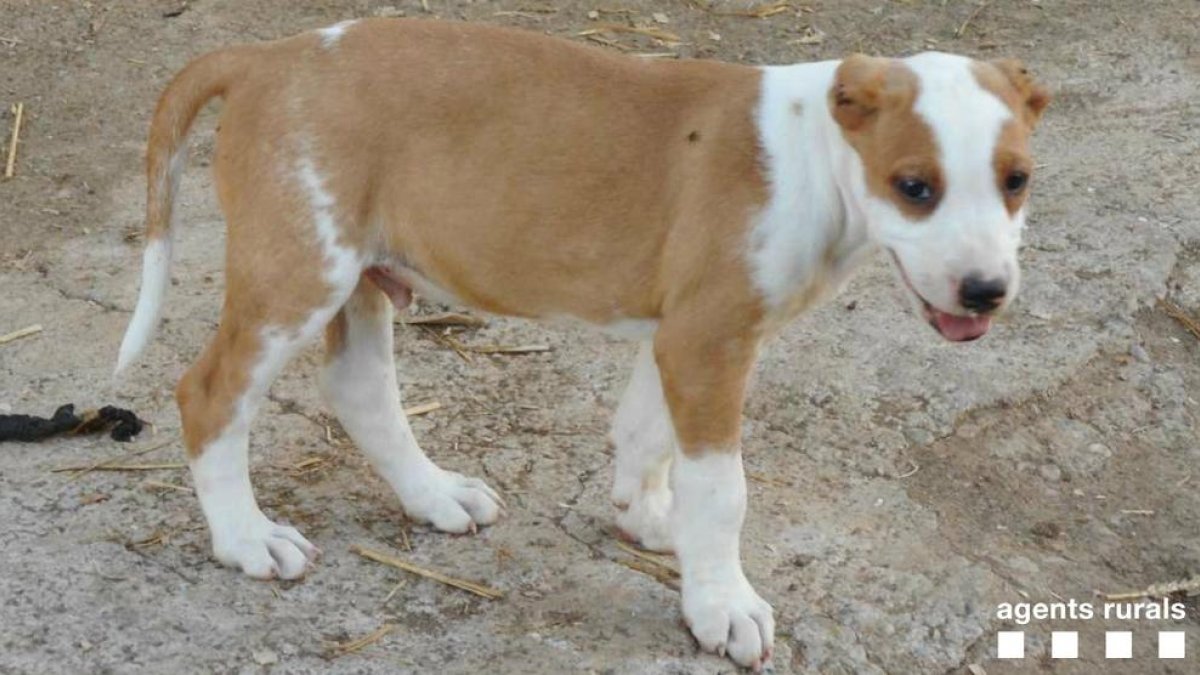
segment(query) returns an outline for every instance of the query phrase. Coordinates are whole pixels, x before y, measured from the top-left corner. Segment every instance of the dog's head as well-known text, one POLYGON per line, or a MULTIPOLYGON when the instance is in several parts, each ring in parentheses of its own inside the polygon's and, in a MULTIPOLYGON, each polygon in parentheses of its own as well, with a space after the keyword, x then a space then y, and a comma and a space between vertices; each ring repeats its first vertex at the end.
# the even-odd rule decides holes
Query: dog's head
POLYGON ((944 337, 954 341, 974 340, 987 332, 993 314, 1004 308, 1016 294, 1019 282, 1017 252, 1024 223, 1024 208, 1034 168, 1028 140, 1050 97, 1016 61, 981 62, 949 54, 927 53, 896 60, 855 55, 840 63, 830 95, 831 112, 857 158, 849 180, 862 206, 871 236, 888 251, 924 319, 944 337))

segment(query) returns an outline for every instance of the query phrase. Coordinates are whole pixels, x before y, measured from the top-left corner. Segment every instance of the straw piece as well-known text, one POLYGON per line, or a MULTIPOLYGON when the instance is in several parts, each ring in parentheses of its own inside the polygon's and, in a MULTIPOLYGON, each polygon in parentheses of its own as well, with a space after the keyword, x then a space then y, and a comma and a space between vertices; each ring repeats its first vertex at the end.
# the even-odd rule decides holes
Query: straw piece
POLYGON ((1181 324, 1196 338, 1200 340, 1200 323, 1193 318, 1183 309, 1171 301, 1164 298, 1159 300, 1159 304, 1168 315, 1173 318, 1181 324))
POLYGON ((470 315, 453 312, 447 312, 435 315, 407 317, 400 321, 405 325, 432 326, 451 326, 478 327, 486 325, 486 320, 470 315))
POLYGON ((716 16, 730 16, 752 18, 767 18, 787 11, 792 8, 790 2, 784 0, 776 2, 768 2, 745 9, 737 10, 714 10, 705 5, 700 6, 705 11, 716 16))
POLYGON ((746 478, 753 481, 776 486, 788 488, 793 487, 790 483, 758 473, 752 472, 746 472, 746 478))
POLYGON ((85 473, 92 471, 130 472, 139 471, 178 470, 187 468, 187 464, 181 463, 161 463, 159 464, 108 464, 101 466, 79 466, 63 467, 51 469, 51 472, 55 473, 76 471, 85 473))
POLYGON ((496 600, 503 597, 503 592, 480 584, 448 576, 436 571, 430 570, 420 567, 396 557, 368 549, 357 545, 352 545, 351 551, 369 560, 394 567, 474 594, 490 600, 496 600))
POLYGON ((586 37, 602 33, 620 33, 641 35, 670 43, 683 43, 682 38, 675 34, 659 28, 630 26, 619 24, 602 24, 593 28, 582 31, 575 35, 582 37, 586 37))
POLYGON ((397 583, 384 599, 382 604, 386 604, 401 590, 409 584, 409 580, 405 579, 397 583))
POLYGON ((1111 601, 1132 601, 1144 598, 1163 597, 1179 594, 1191 595, 1200 594, 1200 574, 1189 579, 1152 585, 1143 590, 1108 594, 1102 594, 1105 599, 1111 601))
POLYGON ((633 570, 650 576, 664 585, 676 590, 680 590, 680 583, 678 577, 669 573, 659 566, 636 558, 634 559, 618 559, 616 562, 621 565, 633 570))
POLYGON ((41 332, 43 331, 43 326, 39 324, 35 324, 30 326, 14 331, 4 335, 0 336, 0 345, 15 341, 41 332))
POLYGON ((189 493, 194 493, 193 489, 186 486, 158 481, 152 480, 148 480, 143 483, 144 488, 179 491, 189 493))
POLYGON ((655 554, 638 549, 622 541, 617 541, 616 544, 621 550, 639 559, 659 568, 676 577, 681 576, 677 563, 669 557, 664 555, 655 554))
POLYGON ((443 406, 439 401, 432 401, 404 409, 405 414, 410 417, 424 415, 442 408, 443 406))
POLYGON ((954 33, 954 38, 961 38, 972 21, 974 21, 981 12, 990 4, 990 0, 985 0, 976 8, 958 28, 954 33))
POLYGON ((136 450, 121 456, 99 462, 84 468, 74 475, 69 478, 68 482, 74 482, 90 472, 98 470, 103 470, 104 467, 120 463, 132 458, 144 455, 171 445, 172 441, 168 440, 159 443, 148 448, 136 450))
POLYGON ((467 349, 472 352, 483 354, 519 354, 547 352, 552 351, 552 346, 543 344, 528 344, 526 345, 502 345, 468 346, 467 349))
POLYGON ((14 177, 15 173, 15 163, 17 150, 23 118, 23 103, 19 102, 10 107, 14 115, 14 120, 7 158, 6 166, 4 176, 7 179, 14 177))
POLYGON ((335 658, 349 654, 360 650, 378 641, 384 637, 395 628, 395 624, 383 624, 380 628, 365 636, 341 643, 335 643, 330 646, 326 654, 327 658, 335 658))

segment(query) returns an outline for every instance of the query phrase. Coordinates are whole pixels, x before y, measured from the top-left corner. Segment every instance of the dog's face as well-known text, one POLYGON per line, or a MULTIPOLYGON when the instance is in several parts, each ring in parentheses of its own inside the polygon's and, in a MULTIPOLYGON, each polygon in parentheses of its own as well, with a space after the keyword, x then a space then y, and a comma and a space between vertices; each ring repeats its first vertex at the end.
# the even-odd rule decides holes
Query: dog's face
POLYGON ((1019 282, 1017 252, 1024 223, 1024 208, 1034 167, 1028 140, 1049 98, 1016 61, 980 62, 947 54, 927 53, 900 60, 853 56, 841 63, 830 96, 831 111, 858 159, 850 180, 863 208, 870 235, 889 252, 922 317, 946 339, 956 341, 974 340, 988 331, 992 315, 1004 308, 1016 294, 1019 282))

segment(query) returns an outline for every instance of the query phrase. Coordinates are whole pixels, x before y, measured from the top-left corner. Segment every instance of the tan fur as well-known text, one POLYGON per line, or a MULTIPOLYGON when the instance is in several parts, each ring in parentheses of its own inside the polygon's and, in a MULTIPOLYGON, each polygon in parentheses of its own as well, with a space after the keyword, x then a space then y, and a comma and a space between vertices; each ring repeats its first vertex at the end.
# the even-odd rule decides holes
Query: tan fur
POLYGON ((856 150, 863 163, 868 188, 878 197, 892 202, 908 217, 915 220, 928 216, 936 207, 936 199, 925 205, 917 205, 900 197, 893 186, 896 179, 902 177, 919 178, 932 186, 935 195, 940 194, 944 185, 934 133, 912 108, 919 93, 919 83, 915 74, 901 62, 890 59, 855 55, 848 58, 839 66, 830 99, 831 110, 846 139, 856 150))
POLYGON ((1034 170, 1029 145, 1033 131, 1050 99, 1049 93, 1032 79, 1026 68, 1015 60, 1002 60, 989 63, 974 63, 974 72, 979 85, 997 96, 1013 111, 1014 119, 1005 124, 997 144, 993 163, 997 178, 997 184, 1005 199, 1006 208, 1010 213, 1016 213, 1024 204, 1029 192, 1028 188, 1017 194, 1007 194, 1003 188, 1004 179, 1012 172, 1019 170, 1032 177, 1034 170))
MULTIPOLYGON (((205 97, 225 94, 213 171, 228 224, 227 297, 219 335, 183 379, 178 390, 188 448, 195 454, 227 424, 260 348, 260 330, 297 325, 328 300, 307 199, 291 177, 303 155, 311 159, 335 200, 341 243, 392 267, 413 270, 470 305, 495 313, 529 317, 572 316, 598 324, 633 318, 661 320, 657 348, 671 412, 688 452, 737 447, 744 384, 759 337, 762 312, 742 255, 752 217, 766 199, 753 114, 759 91, 759 70, 713 62, 660 62, 629 58, 568 42, 510 30, 443 22, 361 21, 329 46, 313 33, 258 46, 209 54, 185 69, 162 97, 150 141, 151 201, 162 200, 152 187, 205 97)), ((163 233, 163 214, 151 214, 151 236, 163 233)), ((339 333, 336 318, 327 339, 336 350, 339 333)))

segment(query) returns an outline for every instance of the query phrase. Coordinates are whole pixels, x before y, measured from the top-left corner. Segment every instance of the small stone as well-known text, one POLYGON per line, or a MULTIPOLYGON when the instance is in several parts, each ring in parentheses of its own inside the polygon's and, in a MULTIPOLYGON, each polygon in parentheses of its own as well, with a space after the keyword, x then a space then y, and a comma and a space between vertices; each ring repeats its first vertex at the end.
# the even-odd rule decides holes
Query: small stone
POLYGON ((278 663, 278 655, 272 650, 263 650, 255 651, 252 656, 255 663, 259 665, 270 665, 278 663))
POLYGON ((599 10, 591 10, 587 12, 587 17, 591 20, 595 20, 599 19, 600 15, 599 10))
POLYGON ((1062 471, 1056 464, 1047 464, 1039 467, 1039 474, 1046 480, 1050 482, 1059 482, 1062 478, 1062 471))
POLYGON ((818 407, 824 407, 833 400, 834 396, 832 391, 823 387, 819 387, 814 391, 809 394, 809 403, 818 407))
POLYGON ((1112 456, 1112 451, 1106 446, 1100 443, 1094 443, 1089 445, 1087 449, 1094 454, 1100 455, 1107 458, 1112 456))
POLYGON ((669 24, 671 19, 665 14, 660 12, 652 13, 652 17, 655 22, 661 24, 669 24))
POLYGON ((377 9, 374 13, 376 17, 388 18, 405 17, 405 12, 393 6, 385 6, 377 9))
POLYGON ((1135 343, 1130 347, 1130 354, 1137 360, 1143 363, 1149 363, 1151 359, 1149 354, 1141 344, 1135 343))
POLYGON ((1031 528, 1030 532, 1037 537, 1047 539, 1055 539, 1061 536, 1063 532, 1062 527, 1056 523, 1048 521, 1044 521, 1036 524, 1031 528))
POLYGON ((709 31, 708 36, 713 41, 719 42, 722 38, 720 34, 714 31, 709 31))

